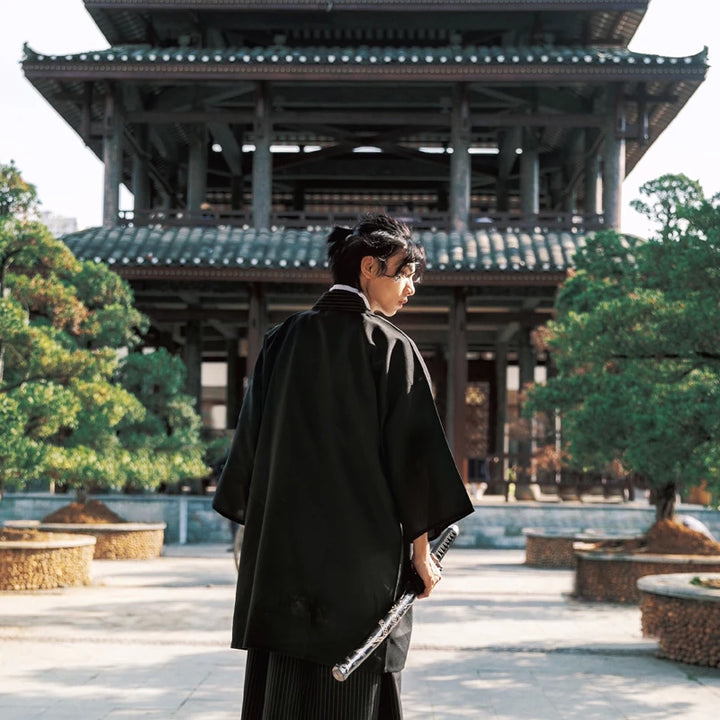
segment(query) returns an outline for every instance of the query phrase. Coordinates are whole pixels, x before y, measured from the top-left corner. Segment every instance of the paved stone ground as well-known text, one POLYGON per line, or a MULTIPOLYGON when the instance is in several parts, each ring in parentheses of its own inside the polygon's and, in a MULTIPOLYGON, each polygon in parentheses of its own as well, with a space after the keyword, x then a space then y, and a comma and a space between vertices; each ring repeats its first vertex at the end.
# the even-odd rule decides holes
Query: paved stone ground
MULTIPOLYGON (((522 550, 454 550, 445 558, 445 578, 431 598, 416 604, 413 647, 402 682, 406 720, 621 720, 716 720, 720 706, 720 671, 655 659, 655 642, 641 637, 639 609, 617 605, 582 603, 571 599, 572 571, 525 568, 522 550)), ((228 649, 235 573, 231 554, 221 545, 167 546, 164 557, 148 561, 94 561, 92 586, 30 593, 0 593, 0 719, 5 720, 129 720, 137 718, 192 720, 228 720, 239 717, 244 653, 228 649)))

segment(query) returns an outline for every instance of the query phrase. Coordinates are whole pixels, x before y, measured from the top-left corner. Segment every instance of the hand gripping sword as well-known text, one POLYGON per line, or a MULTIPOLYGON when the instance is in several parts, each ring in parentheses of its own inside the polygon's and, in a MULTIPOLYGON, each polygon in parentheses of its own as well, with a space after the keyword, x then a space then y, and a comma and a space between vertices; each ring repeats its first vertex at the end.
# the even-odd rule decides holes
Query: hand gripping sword
MULTIPOLYGON (((405 592, 395 603, 383 618, 378 621, 378 628, 368 636, 364 643, 352 652, 341 662, 332 667, 332 675, 338 682, 344 682, 369 656, 388 636, 409 609, 422 589, 413 588, 405 592)), ((459 530, 457 525, 449 525, 433 543, 431 553, 438 565, 458 535, 459 530)))

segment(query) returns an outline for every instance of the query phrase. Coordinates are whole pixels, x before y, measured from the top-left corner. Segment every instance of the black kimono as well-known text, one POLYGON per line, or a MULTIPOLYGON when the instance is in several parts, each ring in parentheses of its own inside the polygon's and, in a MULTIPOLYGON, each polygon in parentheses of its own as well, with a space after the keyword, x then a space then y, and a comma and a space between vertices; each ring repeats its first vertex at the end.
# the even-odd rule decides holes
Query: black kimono
MULTIPOLYGON (((298 313, 267 333, 240 415, 227 463, 219 480, 213 507, 224 516, 245 526, 234 617, 232 647, 264 650, 329 666, 341 660, 364 639, 402 591, 411 541, 427 531, 432 536, 473 510, 451 455, 435 407, 425 364, 413 342, 390 322, 368 310, 361 295, 337 289, 323 295, 310 311, 298 313)), ((410 641, 410 616, 363 665, 363 670, 377 673, 396 672, 403 668, 410 641)))

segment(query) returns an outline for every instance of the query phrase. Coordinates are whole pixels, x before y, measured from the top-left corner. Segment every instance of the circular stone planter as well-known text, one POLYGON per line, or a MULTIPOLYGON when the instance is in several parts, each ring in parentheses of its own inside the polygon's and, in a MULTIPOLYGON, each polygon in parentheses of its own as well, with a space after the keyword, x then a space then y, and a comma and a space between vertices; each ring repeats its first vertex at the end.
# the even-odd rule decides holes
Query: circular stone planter
POLYGON ((692 664, 714 667, 720 667, 720 589, 708 588, 692 584, 694 578, 719 577, 706 574, 681 573, 677 574, 645 576, 637 582, 641 596, 640 601, 643 635, 657 637, 660 657, 692 664))
POLYGON ((641 599, 637 584, 640 578, 650 575, 685 573, 694 570, 698 572, 720 572, 720 556, 682 555, 604 552, 600 550, 593 550, 591 545, 578 543, 574 546, 577 562, 575 577, 575 596, 587 600, 626 603, 637 603, 641 599))
POLYGON ((77 533, 92 535, 96 540, 94 559, 148 559, 159 557, 163 547, 165 523, 41 523, 37 529, 46 532, 77 533))
POLYGON ((525 552, 525 565, 542 568, 557 568, 572 569, 576 568, 576 562, 574 546, 579 542, 590 543, 606 540, 624 540, 633 538, 626 536, 610 535, 594 531, 556 532, 545 530, 526 529, 524 533, 526 537, 525 552))
POLYGON ((0 541, 0 591, 37 590, 90 584, 90 569, 96 542, 95 538, 89 535, 69 534, 58 534, 57 538, 45 540, 0 541))

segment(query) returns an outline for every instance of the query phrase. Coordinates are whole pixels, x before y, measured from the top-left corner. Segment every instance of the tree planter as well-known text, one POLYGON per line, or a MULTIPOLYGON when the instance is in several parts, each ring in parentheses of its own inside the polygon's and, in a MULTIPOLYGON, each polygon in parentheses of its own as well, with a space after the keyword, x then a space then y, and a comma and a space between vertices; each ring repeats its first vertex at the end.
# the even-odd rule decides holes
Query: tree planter
POLYGON ((157 557, 161 554, 164 537, 165 523, 43 523, 38 526, 39 530, 46 532, 77 533, 92 535, 96 540, 94 559, 148 559, 157 557))
MULTIPOLYGON (((693 585, 692 580, 699 576, 690 572, 683 574, 655 575, 642 578, 637 582, 641 597, 640 602, 643 635, 657 637, 659 647, 658 656, 691 664, 720 667, 720 590, 693 585)), ((713 576, 700 574, 701 579, 713 576)))
POLYGON ((542 568, 559 568, 574 569, 576 565, 574 546, 579 542, 584 542, 588 543, 611 539, 616 540, 632 539, 631 538, 604 534, 591 531, 582 532, 578 531, 565 533, 531 529, 523 531, 526 537, 525 552, 526 550, 525 565, 542 568))
POLYGON ((575 546, 577 562, 575 580, 575 596, 587 600, 626 603, 637 603, 641 599, 637 584, 639 579, 646 576, 674 573, 701 572, 720 572, 720 555, 684 555, 610 552, 592 549, 592 545, 578 542, 575 546))
POLYGON ((45 539, 41 536, 36 540, 16 540, 0 541, 0 590, 5 591, 50 589, 69 586, 86 585, 90 583, 90 568, 96 541, 94 537, 85 535, 62 533, 51 539, 45 539))

